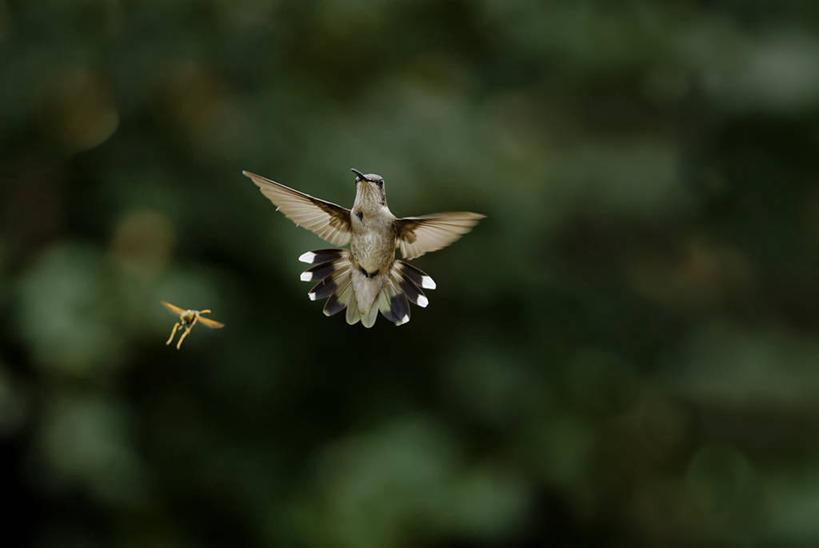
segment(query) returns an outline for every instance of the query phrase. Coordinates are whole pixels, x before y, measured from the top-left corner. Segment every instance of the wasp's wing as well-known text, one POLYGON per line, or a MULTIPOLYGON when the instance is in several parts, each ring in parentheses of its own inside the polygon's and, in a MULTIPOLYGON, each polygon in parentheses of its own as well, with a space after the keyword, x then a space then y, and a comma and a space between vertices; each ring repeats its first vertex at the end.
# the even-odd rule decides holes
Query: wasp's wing
POLYGON ((161 304, 165 306, 170 312, 178 316, 179 316, 185 312, 183 309, 165 301, 161 301, 161 304))
POLYGON ((413 259, 426 253, 438 250, 449 245, 471 229, 485 215, 469 212, 448 212, 416 217, 405 217, 397 220, 397 244, 404 259, 413 259))
POLYGON ((243 171, 244 175, 251 179, 268 199, 275 204, 280 211, 297 225, 306 228, 325 240, 335 245, 345 245, 350 241, 351 233, 350 210, 333 203, 325 201, 303 193, 248 171, 243 171))
POLYGON ((200 315, 198 322, 212 329, 224 327, 224 324, 220 322, 206 318, 200 315))

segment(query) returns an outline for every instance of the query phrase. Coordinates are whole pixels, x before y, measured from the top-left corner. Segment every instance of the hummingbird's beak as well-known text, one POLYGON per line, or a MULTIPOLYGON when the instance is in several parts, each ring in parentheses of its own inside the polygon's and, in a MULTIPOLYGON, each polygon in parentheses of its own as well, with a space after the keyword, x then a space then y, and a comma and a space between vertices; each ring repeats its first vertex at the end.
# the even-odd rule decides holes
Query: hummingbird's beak
POLYGON ((357 169, 351 168, 351 171, 356 175, 358 180, 366 180, 366 177, 359 171, 357 169))

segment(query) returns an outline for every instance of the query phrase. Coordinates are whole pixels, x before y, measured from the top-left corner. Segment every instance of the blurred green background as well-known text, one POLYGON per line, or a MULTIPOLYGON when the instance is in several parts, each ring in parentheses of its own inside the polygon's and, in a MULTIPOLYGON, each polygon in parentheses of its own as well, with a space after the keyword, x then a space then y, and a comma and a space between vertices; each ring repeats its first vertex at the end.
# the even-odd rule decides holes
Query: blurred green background
POLYGON ((13 502, 4 539, 35 546, 200 546, 463 547, 819 544, 819 280, 819 3, 812 1, 535 2, 531 1, 260 1, 0 0, 0 312, 0 452, 4 497, 13 502), (381 319, 371 331, 322 315, 320 304, 307 301, 298 254, 327 245, 281 216, 240 171, 245 168, 345 206, 353 203, 352 167, 385 176, 391 208, 398 216, 471 209, 489 217, 454 246, 415 261, 439 283, 426 310, 414 308, 411 323, 397 329, 381 319), (159 304, 161 298, 185 307, 212 308, 225 330, 195 329, 179 352, 163 344, 174 320, 159 304))

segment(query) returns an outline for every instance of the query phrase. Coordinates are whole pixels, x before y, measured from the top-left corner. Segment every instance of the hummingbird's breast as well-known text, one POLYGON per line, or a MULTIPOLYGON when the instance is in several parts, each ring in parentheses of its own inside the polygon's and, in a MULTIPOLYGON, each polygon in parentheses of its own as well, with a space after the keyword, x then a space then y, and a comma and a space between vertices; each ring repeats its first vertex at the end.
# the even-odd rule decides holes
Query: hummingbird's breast
POLYGON ((395 254, 395 233, 394 224, 391 219, 375 217, 368 218, 364 215, 361 220, 353 214, 350 248, 353 258, 359 267, 363 269, 369 275, 373 275, 386 269, 393 263, 395 254))

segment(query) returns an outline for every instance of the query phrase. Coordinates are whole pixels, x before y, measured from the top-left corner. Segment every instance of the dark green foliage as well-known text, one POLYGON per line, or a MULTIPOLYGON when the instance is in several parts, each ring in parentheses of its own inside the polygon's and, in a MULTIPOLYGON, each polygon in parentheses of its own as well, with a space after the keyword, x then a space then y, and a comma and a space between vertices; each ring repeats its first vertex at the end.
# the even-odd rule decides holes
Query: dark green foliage
POLYGON ((819 543, 819 444, 814 433, 819 425, 819 277, 819 2, 536 2, 528 0, 449 1, 0 1, 0 442, 6 498, 14 503, 3 535, 9 545, 66 546, 527 546, 812 545, 819 543), (355 192, 350 167, 383 175, 397 216, 470 209, 489 216, 454 246, 414 261, 438 283, 428 308, 413 308, 411 323, 398 328, 383 320, 368 330, 325 315, 305 295, 298 255, 327 245, 281 216, 241 173, 243 168, 349 207, 355 192), (185 307, 210 308, 225 330, 195 329, 180 352, 163 345, 174 320, 159 303, 164 299, 185 307))

